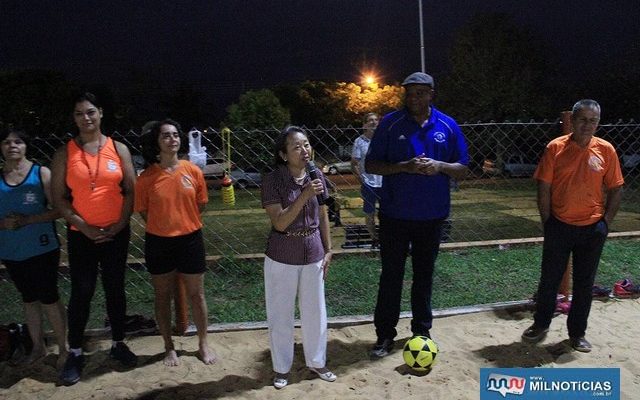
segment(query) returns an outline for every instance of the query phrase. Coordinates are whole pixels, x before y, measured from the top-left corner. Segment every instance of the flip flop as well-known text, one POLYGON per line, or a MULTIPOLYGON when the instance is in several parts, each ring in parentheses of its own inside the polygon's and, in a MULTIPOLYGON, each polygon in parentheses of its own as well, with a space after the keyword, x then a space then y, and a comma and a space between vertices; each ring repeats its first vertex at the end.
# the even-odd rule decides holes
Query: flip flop
POLYGON ((317 369, 310 367, 309 366, 309 370, 315 373, 323 380, 329 382, 334 382, 337 378, 337 377, 334 373, 329 370, 325 369, 324 373, 317 369))
POLYGON ((558 312, 566 315, 570 313, 569 312, 571 307, 571 301, 561 301, 563 302, 558 302, 556 305, 556 311, 558 312))

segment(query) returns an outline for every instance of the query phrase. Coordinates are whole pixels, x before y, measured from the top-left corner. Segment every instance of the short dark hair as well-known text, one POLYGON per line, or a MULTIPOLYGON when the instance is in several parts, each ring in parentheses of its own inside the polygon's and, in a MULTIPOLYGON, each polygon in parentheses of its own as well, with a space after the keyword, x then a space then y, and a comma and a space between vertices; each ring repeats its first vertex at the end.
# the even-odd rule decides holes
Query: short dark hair
POLYGON ((286 161, 284 161, 280 155, 280 151, 281 152, 286 154, 287 138, 292 134, 296 133, 300 133, 308 137, 304 129, 298 126, 292 125, 288 125, 281 131, 279 135, 274 144, 274 165, 286 165, 286 161))
POLYGON ((28 153, 31 145, 32 137, 28 134, 23 129, 16 127, 11 127, 0 132, 0 142, 4 141, 10 134, 13 134, 19 138, 25 143, 27 148, 28 153))
POLYGON ((596 109, 599 113, 601 112, 601 108, 598 102, 594 100, 590 99, 582 99, 578 101, 577 101, 572 108, 572 118, 574 118, 578 111, 580 111, 584 109, 596 109))
POLYGON ((362 120, 363 124, 367 122, 368 118, 373 115, 379 118, 379 114, 375 112, 369 112, 364 115, 362 120))
POLYGON ((160 153, 160 149, 158 144, 158 140, 160 135, 160 129, 162 125, 173 125, 177 130, 181 140, 180 153, 187 153, 188 139, 184 133, 179 123, 172 119, 168 118, 160 121, 154 121, 150 127, 148 123, 144 125, 149 129, 143 133, 141 143, 143 157, 147 166, 159 162, 158 156, 160 153))

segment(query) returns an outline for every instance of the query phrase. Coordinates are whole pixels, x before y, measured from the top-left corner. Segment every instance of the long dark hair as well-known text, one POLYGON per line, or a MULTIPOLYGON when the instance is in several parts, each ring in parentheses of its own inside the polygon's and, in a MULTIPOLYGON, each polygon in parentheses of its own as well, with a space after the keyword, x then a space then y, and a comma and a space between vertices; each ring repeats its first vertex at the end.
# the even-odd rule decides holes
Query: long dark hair
POLYGON ((97 108, 102 109, 103 105, 102 104, 94 94, 90 92, 81 92, 83 93, 76 94, 74 98, 72 100, 71 109, 73 110, 77 104, 86 101, 92 104, 97 108))
MULTIPOLYGON (((72 121, 73 119, 73 113, 77 104, 86 101, 90 103, 97 108, 103 113, 103 119, 104 121, 104 110, 102 104, 99 100, 93 93, 86 91, 78 93, 72 97, 70 107, 72 111, 72 121)), ((79 130, 74 122, 72 129, 73 136, 77 136, 79 134, 79 130)), ((104 128, 102 119, 100 123, 101 130, 104 134, 104 128)))

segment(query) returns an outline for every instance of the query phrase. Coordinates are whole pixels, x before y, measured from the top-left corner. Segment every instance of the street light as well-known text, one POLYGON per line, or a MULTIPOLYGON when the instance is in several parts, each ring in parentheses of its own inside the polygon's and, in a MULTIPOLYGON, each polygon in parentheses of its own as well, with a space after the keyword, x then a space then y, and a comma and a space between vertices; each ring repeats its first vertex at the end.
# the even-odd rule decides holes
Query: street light
POLYGON ((376 84, 376 78, 375 76, 371 74, 366 74, 364 78, 364 82, 368 85, 373 85, 375 82, 376 84))
POLYGON ((377 85, 378 77, 375 71, 370 69, 370 70, 365 71, 361 71, 361 82, 362 86, 373 87, 377 85))

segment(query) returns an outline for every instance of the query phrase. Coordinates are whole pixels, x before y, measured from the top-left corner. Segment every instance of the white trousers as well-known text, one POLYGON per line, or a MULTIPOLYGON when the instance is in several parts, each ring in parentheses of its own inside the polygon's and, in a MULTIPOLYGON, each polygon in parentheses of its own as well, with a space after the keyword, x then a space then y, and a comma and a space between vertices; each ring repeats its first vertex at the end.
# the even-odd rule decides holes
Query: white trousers
POLYGON ((296 294, 298 296, 302 331, 302 338, 306 367, 323 368, 326 362, 327 332, 327 321, 322 264, 322 260, 312 264, 302 265, 292 265, 280 263, 265 256, 264 269, 265 291, 267 318, 269 332, 273 370, 278 373, 289 373, 293 362, 294 348, 294 319, 296 294))

